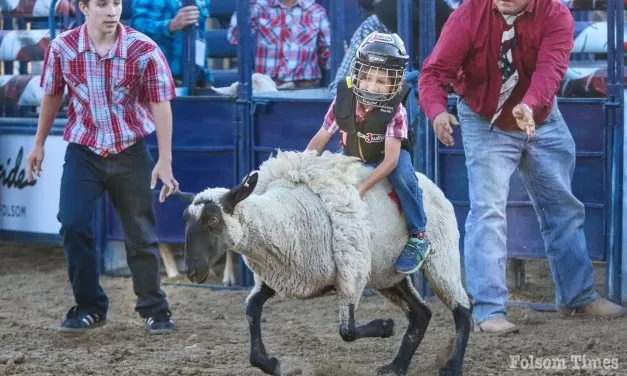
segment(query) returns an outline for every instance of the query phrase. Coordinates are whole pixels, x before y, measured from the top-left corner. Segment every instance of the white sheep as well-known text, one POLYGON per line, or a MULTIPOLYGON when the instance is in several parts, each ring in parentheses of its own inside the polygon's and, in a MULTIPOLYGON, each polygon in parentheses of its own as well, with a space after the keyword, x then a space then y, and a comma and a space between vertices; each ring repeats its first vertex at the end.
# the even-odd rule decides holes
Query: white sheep
MULTIPOLYGON (((278 91, 276 83, 268 76, 264 74, 256 72, 252 74, 251 79, 252 91, 253 93, 268 92, 274 92, 278 91)), ((230 86, 224 87, 214 87, 210 89, 217 93, 222 95, 233 96, 237 96, 237 90, 240 82, 233 82, 230 86)))
MULTIPOLYGON (((364 178, 371 170, 354 158, 327 152, 318 157, 312 152, 281 152, 263 163, 260 169, 231 190, 220 188, 208 189, 196 195, 182 195, 190 203, 184 213, 186 223, 185 256, 188 267, 188 279, 199 284, 206 280, 211 263, 228 249, 242 254, 245 262, 254 273, 255 285, 246 301, 246 315, 250 325, 251 344, 250 363, 269 374, 280 375, 279 360, 267 355, 261 336, 260 318, 263 304, 276 293, 286 297, 303 299, 319 296, 331 290, 336 290, 340 308, 340 335, 346 342, 365 337, 388 337, 393 335, 393 321, 378 319, 357 327, 353 315, 365 287, 371 288, 402 309, 409 321, 397 356, 389 365, 379 368, 379 374, 405 375, 415 352, 423 337, 432 313, 414 287, 409 277, 395 271, 394 263, 407 241, 406 223, 396 204, 389 196, 392 188, 386 179, 369 191, 362 200, 353 185, 364 178)), ((471 302, 461 282, 458 229, 452 205, 437 186, 423 175, 418 173, 428 220, 427 232, 433 250, 422 266, 422 271, 437 295, 453 313, 456 329, 455 344, 447 362, 440 370, 440 375, 460 375, 471 324, 471 302)))

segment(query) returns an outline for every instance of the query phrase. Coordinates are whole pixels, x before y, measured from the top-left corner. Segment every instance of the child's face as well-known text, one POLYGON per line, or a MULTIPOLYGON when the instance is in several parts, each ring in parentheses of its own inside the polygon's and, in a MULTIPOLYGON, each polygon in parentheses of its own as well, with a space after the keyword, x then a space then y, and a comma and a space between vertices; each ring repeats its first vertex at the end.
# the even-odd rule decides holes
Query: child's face
POLYGON ((387 94, 392 93, 393 89, 393 85, 392 78, 388 76, 386 70, 382 69, 371 68, 368 72, 360 72, 359 74, 357 87, 361 90, 371 93, 378 94, 387 94))

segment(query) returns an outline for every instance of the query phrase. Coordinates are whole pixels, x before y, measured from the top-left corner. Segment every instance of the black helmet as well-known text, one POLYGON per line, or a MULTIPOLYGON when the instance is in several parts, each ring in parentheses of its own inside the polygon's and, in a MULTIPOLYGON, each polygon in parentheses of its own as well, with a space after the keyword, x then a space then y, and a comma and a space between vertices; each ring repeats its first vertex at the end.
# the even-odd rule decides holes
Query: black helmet
POLYGON ((401 90, 406 66, 409 59, 403 42, 397 34, 389 34, 374 32, 367 36, 358 48, 351 67, 351 76, 354 93, 360 103, 376 107, 386 107, 389 103, 401 90), (376 81, 378 87, 374 90, 368 84, 376 81))

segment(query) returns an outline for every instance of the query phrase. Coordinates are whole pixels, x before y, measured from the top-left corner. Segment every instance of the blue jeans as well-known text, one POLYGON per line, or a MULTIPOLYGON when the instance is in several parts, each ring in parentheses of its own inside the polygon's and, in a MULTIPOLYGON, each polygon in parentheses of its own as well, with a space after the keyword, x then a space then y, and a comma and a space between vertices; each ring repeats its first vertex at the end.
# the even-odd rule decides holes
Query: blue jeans
MULTIPOLYGON (((419 185, 412 162, 410 154, 406 150, 401 149, 398 163, 396 167, 387 177, 400 201, 407 222, 409 234, 419 233, 425 231, 427 221, 423 206, 422 190, 419 185)), ((376 168, 381 162, 367 163, 366 165, 376 168)))
POLYGON ((94 216, 98 201, 106 190, 116 210, 124 231, 128 266, 131 270, 134 290, 137 297, 136 310, 143 317, 148 317, 168 307, 165 294, 160 287, 160 254, 155 229, 155 218, 152 206, 152 193, 149 186, 153 159, 143 140, 119 154, 104 158, 92 152, 89 148, 71 143, 67 146, 62 176, 58 219, 61 224, 61 233, 68 265, 69 278, 77 305, 81 311, 97 314, 106 314, 108 309, 108 299, 99 283, 100 267, 99 256, 96 251, 94 235, 94 216))
POLYGON ((478 323, 505 315, 505 305, 508 295, 506 280, 507 249, 506 244, 506 206, 509 190, 510 178, 514 170, 518 169, 539 220, 542 235, 555 286, 557 304, 566 307, 579 307, 593 302, 598 296, 593 286, 594 270, 588 254, 583 228, 585 211, 583 204, 572 194, 571 183, 575 165, 575 144, 556 102, 551 113, 536 131, 536 135, 528 142, 526 133, 520 130, 504 131, 496 127, 489 133, 489 121, 476 114, 462 101, 457 106, 463 139, 469 183, 470 211, 466 219, 465 252, 465 267, 468 292, 477 300, 473 309, 473 320, 478 323))

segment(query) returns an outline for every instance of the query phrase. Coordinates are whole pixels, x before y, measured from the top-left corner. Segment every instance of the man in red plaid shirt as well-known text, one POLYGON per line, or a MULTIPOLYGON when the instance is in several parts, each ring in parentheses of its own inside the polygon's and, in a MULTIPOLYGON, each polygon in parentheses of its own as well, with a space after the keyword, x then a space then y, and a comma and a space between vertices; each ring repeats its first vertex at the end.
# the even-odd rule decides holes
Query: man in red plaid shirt
POLYGON ((86 17, 86 24, 62 34, 51 42, 45 56, 41 84, 45 94, 42 100, 38 127, 33 147, 27 158, 27 171, 29 182, 41 174, 45 141, 60 106, 66 85, 70 96, 64 138, 68 142, 62 176, 58 218, 60 222, 69 275, 76 303, 58 329, 63 332, 78 333, 106 322, 108 299, 99 283, 99 265, 93 233, 93 220, 97 202, 106 190, 115 208, 124 230, 127 258, 137 299, 136 310, 146 321, 146 329, 153 334, 175 331, 165 294, 160 287, 160 263, 151 192, 159 178, 172 192, 179 188, 171 169, 172 114, 169 100, 174 97, 174 84, 167 62, 156 44, 146 36, 119 23, 122 8, 120 0, 80 0, 79 8, 86 17), (154 161, 143 138, 156 130, 159 158, 151 173, 154 161))
MULTIPOLYGON (((321 67, 326 68, 330 55, 330 25, 325 9, 313 0, 251 0, 250 10, 251 26, 256 42, 255 72, 261 73, 270 77, 278 84, 279 88, 303 88, 320 86, 320 81, 322 76, 321 67)), ((238 41, 238 31, 236 14, 234 12, 227 35, 230 43, 235 45, 238 41)))

